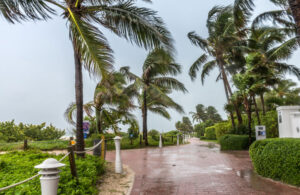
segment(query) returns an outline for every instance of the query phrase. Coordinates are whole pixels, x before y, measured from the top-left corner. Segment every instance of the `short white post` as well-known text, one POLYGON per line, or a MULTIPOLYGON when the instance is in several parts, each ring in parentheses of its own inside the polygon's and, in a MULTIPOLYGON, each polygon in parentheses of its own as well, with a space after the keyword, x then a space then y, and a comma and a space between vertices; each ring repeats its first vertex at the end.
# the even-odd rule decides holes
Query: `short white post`
POLYGON ((179 146, 179 134, 177 134, 177 146, 179 146))
POLYGON ((122 165, 121 155, 120 144, 122 138, 118 136, 117 135, 114 139, 115 145, 116 156, 115 157, 115 173, 117 173, 122 174, 123 170, 122 165))
POLYGON ((47 159, 41 164, 34 167, 40 169, 39 174, 43 175, 40 177, 41 189, 41 194, 44 195, 57 195, 57 192, 59 180, 60 176, 59 175, 60 170, 58 168, 65 166, 66 165, 59 162, 55 159, 51 158, 47 159))
POLYGON ((159 144, 159 148, 162 148, 162 134, 160 134, 159 144))

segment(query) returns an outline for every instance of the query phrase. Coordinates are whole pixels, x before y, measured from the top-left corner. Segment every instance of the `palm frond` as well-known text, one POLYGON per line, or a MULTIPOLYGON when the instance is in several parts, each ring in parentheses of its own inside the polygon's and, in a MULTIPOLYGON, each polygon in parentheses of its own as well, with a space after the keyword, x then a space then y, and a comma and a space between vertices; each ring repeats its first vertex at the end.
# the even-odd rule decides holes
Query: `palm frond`
POLYGON ((195 62, 194 62, 190 68, 189 73, 190 78, 193 80, 195 80, 196 76, 197 78, 197 73, 200 69, 203 63, 205 63, 207 61, 208 57, 206 54, 201 55, 195 62))
POLYGON ((268 59, 272 61, 288 59, 299 46, 298 41, 297 43, 297 38, 293 38, 289 40, 274 48, 268 51, 267 54, 268 59))
POLYGON ((214 60, 207 62, 203 67, 201 75, 201 81, 203 85, 204 83, 204 79, 205 81, 206 76, 208 76, 211 70, 212 71, 214 69, 217 64, 215 60, 214 60))
POLYGON ((158 78, 155 78, 153 81, 154 85, 158 86, 163 88, 172 89, 184 92, 184 93, 188 91, 187 90, 184 85, 184 84, 180 82, 176 79, 171 77, 162 77, 158 78))
POLYGON ((188 37, 192 44, 194 44, 194 45, 199 47, 203 50, 208 52, 209 50, 209 45, 207 41, 208 40, 206 40, 202 38, 193 31, 188 33, 188 37))
POLYGON ((151 107, 147 108, 150 109, 148 110, 156 114, 158 114, 164 117, 165 118, 170 120, 171 118, 171 117, 167 110, 163 107, 156 106, 158 107, 151 107))
POLYGON ((93 74, 99 76, 105 76, 108 72, 108 71, 112 69, 113 60, 112 51, 108 44, 108 43, 101 31, 97 28, 89 23, 86 22, 79 17, 69 9, 68 10, 70 15, 69 19, 70 23, 70 39, 75 41, 74 47, 78 52, 84 67, 88 70, 90 74, 93 74))
POLYGON ((133 0, 128 0, 126 1, 118 1, 116 5, 106 5, 92 6, 91 8, 87 8, 86 12, 87 16, 93 19, 94 21, 103 25, 111 30, 119 36, 123 37, 132 42, 136 43, 137 45, 146 49, 152 49, 156 47, 162 47, 171 52, 174 53, 173 40, 170 33, 165 26, 164 22, 161 18, 157 16, 157 12, 144 7, 135 7, 133 0), (101 11, 101 15, 97 15, 98 11, 101 11))

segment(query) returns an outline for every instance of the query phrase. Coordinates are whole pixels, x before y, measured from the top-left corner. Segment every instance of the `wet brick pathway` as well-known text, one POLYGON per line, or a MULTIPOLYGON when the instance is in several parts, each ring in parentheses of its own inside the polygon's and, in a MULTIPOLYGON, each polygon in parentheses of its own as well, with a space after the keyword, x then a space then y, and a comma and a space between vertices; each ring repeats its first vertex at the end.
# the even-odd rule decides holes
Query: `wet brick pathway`
MULTIPOLYGON (((235 195, 244 194, 268 194, 275 195, 279 194, 290 195, 300 195, 300 189, 277 183, 262 178, 253 173, 250 157, 247 151, 228 152, 220 152, 218 148, 205 142, 202 142, 195 138, 190 140, 191 144, 178 147, 166 147, 162 149, 157 148, 130 150, 122 150, 122 159, 123 163, 129 165, 136 173, 134 184, 131 195, 163 195, 174 194, 181 195, 198 194, 202 195, 209 194, 231 194, 235 195)), ((107 159, 113 161, 115 152, 108 152, 107 159)))

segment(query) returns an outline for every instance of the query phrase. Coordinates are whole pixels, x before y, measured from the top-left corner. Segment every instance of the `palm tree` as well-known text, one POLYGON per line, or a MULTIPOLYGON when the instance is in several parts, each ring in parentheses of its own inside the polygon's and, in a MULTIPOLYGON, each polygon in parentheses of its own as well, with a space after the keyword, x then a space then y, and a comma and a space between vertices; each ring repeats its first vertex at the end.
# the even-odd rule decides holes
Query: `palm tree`
MULTIPOLYGON (((92 119, 93 109, 95 110, 96 129, 96 133, 103 133, 103 129, 102 127, 105 122, 113 126, 120 120, 131 122, 135 120, 133 116, 130 111, 135 108, 133 101, 133 97, 136 96, 136 92, 132 85, 127 86, 126 80, 122 74, 118 72, 114 72, 107 74, 109 75, 100 81, 97 85, 95 89, 94 96, 94 100, 83 105, 84 112, 92 119)), ((74 103, 70 104, 65 113, 65 117, 69 123, 75 125, 75 123, 73 119, 78 106, 74 103)))
POLYGON ((190 112, 190 113, 192 116, 193 122, 195 121, 200 122, 202 121, 203 122, 207 120, 206 109, 204 105, 202 104, 198 104, 196 107, 196 112, 190 112))
POLYGON ((157 48, 149 53, 143 65, 143 73, 141 77, 138 76, 130 72, 129 67, 125 67, 121 68, 121 72, 127 75, 128 79, 135 81, 136 90, 140 90, 141 94, 139 100, 142 112, 143 122, 143 135, 146 145, 148 145, 147 132, 147 123, 148 109, 153 112, 160 114, 168 119, 169 117, 166 111, 166 108, 173 108, 179 112, 183 112, 182 107, 173 101, 168 95, 174 90, 185 92, 187 91, 183 84, 171 76, 175 76, 181 72, 181 68, 180 65, 176 64, 172 56, 168 52, 161 48, 157 48))
POLYGON ((30 9, 35 6, 39 15, 43 18, 47 17, 47 13, 52 11, 49 6, 62 10, 62 17, 68 21, 69 33, 73 45, 75 66, 75 90, 77 110, 76 130, 77 146, 78 151, 84 151, 84 143, 82 127, 83 117, 83 94, 82 71, 82 67, 88 70, 90 74, 99 76, 106 77, 108 71, 112 69, 113 60, 112 51, 104 35, 97 27, 97 25, 110 30, 117 35, 137 44, 137 45, 148 49, 160 46, 171 52, 173 50, 172 41, 169 31, 165 27, 162 19, 158 17, 156 12, 146 8, 135 6, 134 1, 130 0, 120 1, 68 0, 59 1, 57 0, 28 0, 33 3, 27 8, 27 0, 16 0, 10 3, 10 0, 2 0, 1 9, 5 5, 9 5, 5 10, 1 12, 6 18, 22 17, 18 10, 13 10, 19 6, 24 7, 24 14, 31 16, 31 12, 27 13, 27 11, 36 11, 30 9))
MULTIPOLYGON (((230 102, 230 98, 233 93, 227 75, 229 71, 229 67, 227 61, 227 55, 230 49, 232 49, 238 41, 238 36, 235 36, 236 30, 234 23, 233 7, 229 6, 223 7, 216 6, 209 12, 207 21, 207 25, 209 36, 207 39, 204 39, 198 35, 194 32, 188 33, 188 37, 192 44, 201 48, 205 53, 198 58, 192 65, 190 68, 189 75, 193 81, 196 77, 197 72, 202 66, 201 79, 203 85, 204 80, 214 68, 219 68, 219 76, 223 81, 226 97, 229 104, 230 102), (210 61, 208 61, 209 57, 214 58, 210 61)), ((234 104, 239 123, 242 124, 242 119, 240 113, 235 104, 234 104)), ((234 122, 233 115, 231 112, 231 117, 234 128, 234 122)))
MULTIPOLYGON (((291 10, 293 16, 294 22, 295 20, 296 26, 297 38, 300 45, 300 2, 297 0, 288 0, 289 6, 291 10)), ((281 0, 278 2, 286 2, 286 0, 281 0)), ((271 0, 274 1, 276 0, 271 0)))

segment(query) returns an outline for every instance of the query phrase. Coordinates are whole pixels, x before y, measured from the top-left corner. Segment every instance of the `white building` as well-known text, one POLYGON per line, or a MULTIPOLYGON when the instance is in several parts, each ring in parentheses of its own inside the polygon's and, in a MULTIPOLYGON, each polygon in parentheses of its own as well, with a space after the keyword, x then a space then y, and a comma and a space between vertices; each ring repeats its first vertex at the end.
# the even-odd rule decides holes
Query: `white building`
POLYGON ((280 138, 289 137, 300 138, 300 106, 282 106, 277 108, 278 116, 279 136, 280 138))

